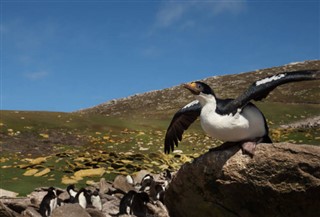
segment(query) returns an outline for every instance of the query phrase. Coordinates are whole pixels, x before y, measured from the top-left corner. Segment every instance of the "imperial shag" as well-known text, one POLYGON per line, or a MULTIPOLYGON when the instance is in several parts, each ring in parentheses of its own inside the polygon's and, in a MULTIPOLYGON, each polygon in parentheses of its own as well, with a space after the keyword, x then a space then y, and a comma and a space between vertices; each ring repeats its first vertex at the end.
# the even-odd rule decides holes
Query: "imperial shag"
POLYGON ((179 110, 174 116, 166 132, 164 150, 166 154, 174 150, 174 145, 178 146, 178 142, 182 140, 183 133, 200 115, 200 120, 202 128, 208 135, 223 141, 230 145, 237 144, 241 145, 243 152, 253 156, 256 144, 261 143, 272 143, 268 133, 268 128, 266 120, 263 114, 254 104, 250 102, 252 100, 259 101, 267 97, 268 94, 278 86, 286 83, 310 80, 315 80, 320 79, 320 70, 304 70, 302 71, 286 72, 264 78, 253 83, 245 92, 235 99, 219 99, 208 85, 199 81, 189 83, 182 85, 194 95, 196 99, 179 110))

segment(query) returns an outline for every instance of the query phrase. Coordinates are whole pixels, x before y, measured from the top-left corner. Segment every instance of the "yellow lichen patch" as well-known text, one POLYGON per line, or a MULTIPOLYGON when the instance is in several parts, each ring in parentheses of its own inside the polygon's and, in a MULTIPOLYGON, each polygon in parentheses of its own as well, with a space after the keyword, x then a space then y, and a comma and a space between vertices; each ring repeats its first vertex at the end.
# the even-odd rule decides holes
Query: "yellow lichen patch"
POLYGON ((145 135, 145 132, 141 131, 138 133, 138 137, 140 135, 145 135))
POLYGON ((11 168, 13 167, 10 165, 5 165, 0 168, 4 169, 11 168))
POLYGON ((48 139, 49 137, 49 135, 48 134, 40 133, 42 134, 38 134, 43 138, 48 139))
POLYGON ((32 176, 38 172, 38 169, 30 169, 28 170, 22 175, 27 176, 32 176))
POLYGON ((46 157, 40 157, 33 159, 29 160, 29 163, 32 165, 37 165, 42 163, 46 161, 46 157))
POLYGON ((70 178, 78 181, 83 180, 83 177, 77 176, 73 176, 75 175, 71 176, 70 178))
POLYGON ((126 164, 132 164, 132 161, 131 160, 127 160, 123 159, 125 160, 120 160, 121 163, 126 164))
POLYGON ((93 186, 97 183, 93 180, 87 180, 86 183, 86 185, 89 185, 93 186))
POLYGON ((45 169, 33 175, 36 177, 39 177, 44 175, 50 172, 51 170, 49 168, 45 168, 45 169))
POLYGON ((101 176, 105 173, 105 169, 103 168, 96 168, 92 169, 86 169, 80 170, 74 173, 74 176, 77 177, 86 177, 97 176, 101 176))
POLYGON ((21 164, 16 166, 19 167, 17 168, 23 169, 27 168, 31 165, 27 164, 21 164))
POLYGON ((111 138, 108 136, 103 136, 104 141, 105 140, 109 140, 111 138))
POLYGON ((160 164, 159 169, 164 170, 169 168, 169 166, 164 164, 162 165, 161 166, 160 164))
POLYGON ((63 184, 67 185, 71 184, 75 184, 78 183, 78 180, 71 178, 67 176, 63 176, 61 182, 63 184))
POLYGON ((74 161, 78 161, 83 162, 87 159, 84 157, 77 157, 79 158, 75 158, 74 161))
POLYGON ((0 159, 0 163, 3 163, 7 161, 8 159, 9 158, 1 157, 0 159))

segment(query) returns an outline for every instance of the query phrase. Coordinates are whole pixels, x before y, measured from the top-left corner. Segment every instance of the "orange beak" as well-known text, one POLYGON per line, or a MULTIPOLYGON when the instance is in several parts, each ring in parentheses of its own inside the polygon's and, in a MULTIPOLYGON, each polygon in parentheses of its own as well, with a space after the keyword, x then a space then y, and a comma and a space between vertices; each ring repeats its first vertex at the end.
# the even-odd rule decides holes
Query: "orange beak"
POLYGON ((199 90, 196 83, 194 82, 190 82, 192 83, 183 84, 183 87, 187 89, 193 94, 195 95, 199 95, 201 91, 202 90, 199 90))

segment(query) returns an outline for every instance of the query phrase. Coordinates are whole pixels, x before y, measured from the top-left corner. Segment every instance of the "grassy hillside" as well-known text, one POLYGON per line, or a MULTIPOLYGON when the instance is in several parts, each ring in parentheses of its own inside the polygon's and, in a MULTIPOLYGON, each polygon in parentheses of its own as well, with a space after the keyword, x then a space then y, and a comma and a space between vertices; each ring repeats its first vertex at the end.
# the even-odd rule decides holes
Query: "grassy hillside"
MULTIPOLYGON (((43 186, 55 186, 66 187, 67 183, 73 182, 80 186, 91 180, 99 180, 101 176, 95 177, 84 177, 80 180, 76 180, 74 175, 78 170, 97 168, 102 168, 106 171, 102 176, 109 180, 118 174, 131 174, 142 169, 159 172, 165 169, 176 170, 184 163, 222 142, 208 137, 202 131, 198 121, 185 132, 183 140, 178 148, 183 154, 178 153, 167 155, 163 155, 163 142, 166 129, 175 111, 193 99, 192 94, 178 86, 167 89, 150 92, 104 103, 95 107, 72 113, 25 111, 0 111, 0 172, 1 188, 18 191, 22 194, 26 194, 36 187, 43 186), (35 174, 26 176, 34 170, 35 174), (40 172, 47 173, 37 176, 40 172)), ((287 124, 311 117, 320 116, 320 84, 318 80, 313 82, 303 82, 284 86, 275 90, 267 100, 255 104, 264 112, 270 127, 270 134, 274 142, 285 141, 318 145, 320 141, 320 127, 306 128, 281 128, 280 125, 287 124)), ((303 63, 273 68, 247 73, 203 79, 212 86, 219 97, 234 97, 256 79, 272 74, 292 69, 316 68, 320 69, 320 61, 312 61, 303 63)))
MULTIPOLYGON (((156 116, 157 117, 165 117, 168 115, 172 115, 175 111, 194 99, 191 93, 180 86, 173 87, 162 90, 153 91, 141 94, 134 95, 126 98, 109 101, 88 109, 81 110, 80 113, 87 114, 102 114, 107 116, 128 117, 143 117, 147 118, 156 116)), ((258 70, 250 72, 230 75, 210 77, 202 80, 210 85, 213 89, 218 97, 223 98, 235 98, 249 86, 253 82, 264 77, 287 71, 291 71, 309 69, 316 69, 320 70, 320 60, 309 61, 282 66, 258 70)), ((275 89, 264 101, 269 102, 295 103, 310 104, 320 104, 320 80, 316 81, 292 83, 281 86, 275 89)))

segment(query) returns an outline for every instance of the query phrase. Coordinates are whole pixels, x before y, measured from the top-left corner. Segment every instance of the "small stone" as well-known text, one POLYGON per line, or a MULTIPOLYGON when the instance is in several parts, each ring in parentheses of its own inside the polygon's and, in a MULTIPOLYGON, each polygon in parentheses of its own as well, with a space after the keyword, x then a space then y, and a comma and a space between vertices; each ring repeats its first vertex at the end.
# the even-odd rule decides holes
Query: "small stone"
POLYGON ((4 189, 0 189, 0 198, 3 197, 11 197, 12 198, 13 197, 14 198, 18 196, 20 194, 12 191, 9 191, 4 189))

